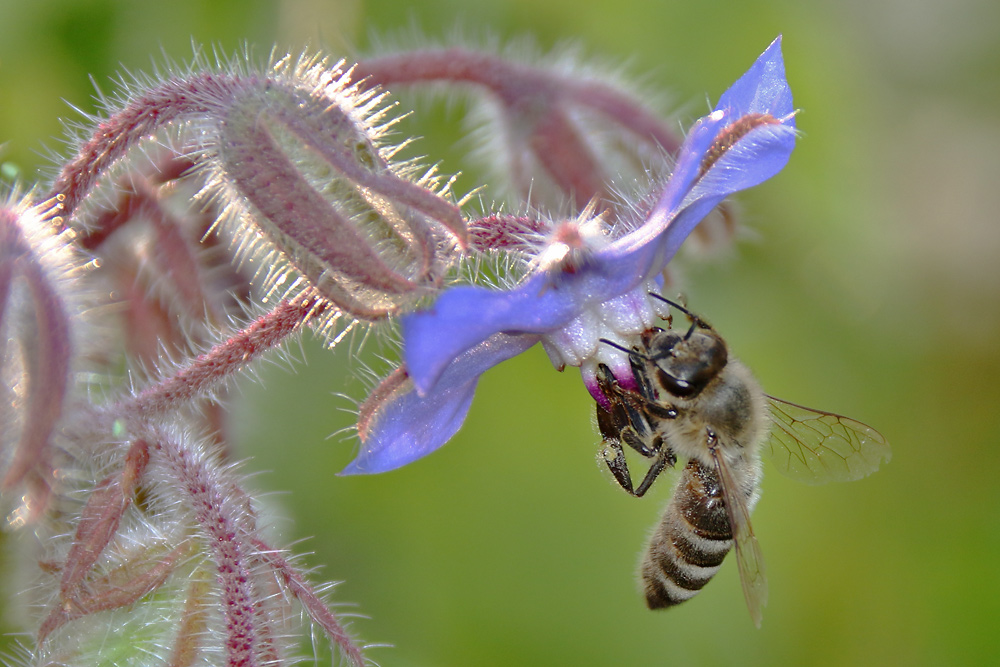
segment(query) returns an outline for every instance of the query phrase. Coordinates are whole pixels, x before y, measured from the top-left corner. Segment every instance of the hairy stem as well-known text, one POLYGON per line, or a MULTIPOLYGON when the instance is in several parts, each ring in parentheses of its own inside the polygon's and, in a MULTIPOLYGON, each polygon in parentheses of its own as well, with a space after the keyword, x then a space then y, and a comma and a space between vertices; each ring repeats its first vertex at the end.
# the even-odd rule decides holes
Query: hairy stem
POLYGON ((270 312, 256 320, 247 327, 193 360, 174 375, 155 384, 112 407, 110 413, 148 417, 168 412, 193 399, 211 392, 266 352, 274 348, 301 329, 302 325, 329 308, 325 302, 313 295, 305 295, 281 303, 270 312))

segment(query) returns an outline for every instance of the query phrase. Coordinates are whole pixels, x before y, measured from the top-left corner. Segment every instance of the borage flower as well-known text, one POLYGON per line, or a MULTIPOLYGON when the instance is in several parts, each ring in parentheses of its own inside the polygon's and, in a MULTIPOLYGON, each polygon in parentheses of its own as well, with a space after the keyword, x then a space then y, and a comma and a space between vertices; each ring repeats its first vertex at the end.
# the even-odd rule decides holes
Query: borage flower
POLYGON ((459 285, 443 292, 430 309, 402 317, 405 364, 380 385, 362 407, 358 428, 363 445, 357 457, 341 474, 377 473, 403 466, 435 450, 452 437, 464 421, 481 373, 541 342, 557 369, 578 365, 590 394, 601 404, 606 401, 595 380, 598 364, 606 364, 625 387, 634 384, 626 354, 599 341, 604 338, 628 347, 663 314, 662 307, 648 295, 661 287, 662 271, 697 224, 728 195, 763 182, 781 170, 788 161, 796 139, 792 96, 785 77, 779 36, 740 79, 724 93, 713 111, 693 124, 678 154, 673 172, 657 191, 654 205, 641 225, 626 232, 605 231, 591 209, 576 218, 560 223, 531 261, 532 271, 513 289, 499 290, 459 285))

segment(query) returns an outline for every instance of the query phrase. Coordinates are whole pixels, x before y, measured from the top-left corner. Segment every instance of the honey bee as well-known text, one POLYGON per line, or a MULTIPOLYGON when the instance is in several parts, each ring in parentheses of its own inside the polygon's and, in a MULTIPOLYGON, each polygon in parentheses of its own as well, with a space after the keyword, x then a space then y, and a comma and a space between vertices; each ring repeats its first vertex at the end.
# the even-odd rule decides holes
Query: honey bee
POLYGON ((685 330, 651 328, 641 335, 640 344, 629 349, 607 340, 601 341, 628 353, 636 389, 624 387, 605 364, 599 367, 596 380, 610 407, 597 406, 597 423, 603 439, 603 458, 619 486, 634 496, 643 496, 662 471, 683 459, 687 461, 659 526, 653 531, 641 568, 647 604, 651 609, 671 607, 691 598, 717 573, 726 554, 734 548, 744 596, 755 626, 760 627, 763 607, 768 599, 763 557, 749 517, 760 496, 761 452, 768 454, 780 472, 806 483, 855 480, 874 472, 891 454, 885 438, 873 428, 845 416, 804 407, 766 395, 745 365, 729 356, 726 342, 707 322, 678 304, 652 293, 687 316, 691 326, 685 330), (652 461, 639 486, 633 486, 623 444, 652 461))

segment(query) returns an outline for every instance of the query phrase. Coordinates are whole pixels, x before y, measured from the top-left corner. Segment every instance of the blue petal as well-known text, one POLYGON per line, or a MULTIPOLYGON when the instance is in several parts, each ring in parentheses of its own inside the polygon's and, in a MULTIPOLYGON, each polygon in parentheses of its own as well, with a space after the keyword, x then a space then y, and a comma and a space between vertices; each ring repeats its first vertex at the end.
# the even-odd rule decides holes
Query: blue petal
POLYGON ((769 113, 779 119, 784 118, 795 111, 793 104, 791 91, 786 79, 781 48, 781 38, 779 35, 754 63, 751 68, 722 95, 715 109, 742 115, 750 113, 769 113))
POLYGON ((434 451, 450 439, 462 425, 469 409, 478 380, 482 373, 497 364, 522 353, 538 341, 538 336, 509 336, 497 334, 455 359, 431 391, 421 396, 411 389, 394 396, 380 409, 372 429, 364 440, 358 455, 340 474, 342 475, 380 473, 406 465, 434 451))
POLYGON ((720 128, 721 120, 702 119, 690 132, 681 151, 681 156, 657 208, 663 212, 656 221, 652 221, 592 257, 589 263, 573 273, 536 273, 512 290, 500 291, 468 286, 453 287, 442 294, 429 309, 404 316, 401 320, 406 364, 417 391, 423 394, 432 387, 455 357, 498 331, 509 333, 547 333, 566 325, 589 305, 605 301, 631 289, 664 266, 689 232, 664 238, 662 243, 653 243, 669 227, 669 204, 679 205, 686 191, 697 176, 701 158, 711 145, 720 128))
POLYGON ((616 243, 619 248, 633 247, 655 241, 659 247, 655 260, 660 263, 656 272, 670 260, 693 229, 726 196, 761 183, 780 171, 785 165, 795 144, 794 113, 791 91, 785 78, 780 35, 768 47, 749 70, 722 95, 713 113, 699 120, 690 130, 680 151, 677 164, 650 218, 639 228, 616 243), (697 181, 703 160, 719 133, 731 123, 748 114, 769 114, 782 123, 763 125, 751 131, 725 153, 705 175, 697 181))
POLYGON ((626 290, 635 282, 634 269, 618 262, 596 262, 586 270, 558 276, 558 281, 543 273, 532 276, 512 291, 498 291, 475 287, 454 287, 442 294, 430 309, 402 317, 403 338, 406 342, 404 353, 411 379, 420 393, 429 392, 455 358, 495 333, 502 332, 509 334, 546 333, 564 326, 580 312, 582 303, 602 301, 626 290))
MULTIPOLYGON (((651 258, 657 267, 654 273, 659 271, 670 260, 693 229, 693 224, 689 228, 676 224, 676 218, 700 172, 702 160, 728 122, 724 116, 714 114, 701 119, 692 126, 680 150, 678 161, 655 207, 646 221, 641 227, 620 239, 611 247, 620 251, 630 252, 642 246, 656 243, 657 249, 656 257, 651 258)), ((642 267, 645 271, 649 272, 649 267, 642 267)), ((720 199, 728 193, 722 193, 720 199)), ((700 221, 700 216, 694 223, 700 221)))
POLYGON ((684 203, 685 209, 700 198, 729 194, 755 186, 772 177, 782 170, 787 163, 795 146, 796 134, 795 128, 785 124, 767 124, 756 128, 748 133, 726 152, 689 192, 684 203))
POLYGON ((430 392, 456 358, 497 332, 545 334, 563 327, 586 308, 622 294, 662 270, 701 219, 730 194, 759 183, 776 174, 787 162, 795 142, 791 93, 785 80, 779 38, 773 42, 746 74, 725 92, 714 112, 695 123, 680 150, 677 164, 648 220, 642 226, 591 257, 588 263, 573 272, 541 272, 531 276, 514 290, 498 291, 475 287, 455 287, 444 292, 430 309, 402 317, 406 364, 418 393, 430 392), (749 131, 720 157, 706 173, 702 174, 703 160, 721 132, 746 114, 770 114, 775 122, 762 124, 749 131))

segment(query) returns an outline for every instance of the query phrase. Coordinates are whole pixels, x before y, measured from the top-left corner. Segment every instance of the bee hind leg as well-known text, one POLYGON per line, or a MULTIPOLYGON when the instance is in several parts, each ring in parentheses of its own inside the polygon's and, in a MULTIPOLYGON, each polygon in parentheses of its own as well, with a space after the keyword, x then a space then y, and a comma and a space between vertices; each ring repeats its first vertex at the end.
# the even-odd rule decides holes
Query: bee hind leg
POLYGON ((676 456, 671 448, 667 446, 661 446, 641 483, 632 494, 638 497, 643 496, 665 467, 673 467, 676 462, 676 456))
POLYGON ((636 495, 633 486, 630 473, 623 449, 618 440, 607 439, 603 442, 605 446, 602 453, 605 462, 616 481, 625 491, 632 495, 636 495))
POLYGON ((617 482, 626 492, 636 497, 640 497, 644 495, 665 467, 672 467, 676 462, 676 456, 669 447, 661 445, 643 479, 638 487, 633 486, 631 475, 622 445, 617 439, 606 439, 604 443, 603 457, 606 464, 617 482))

